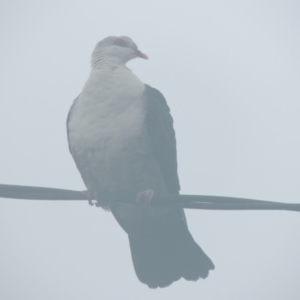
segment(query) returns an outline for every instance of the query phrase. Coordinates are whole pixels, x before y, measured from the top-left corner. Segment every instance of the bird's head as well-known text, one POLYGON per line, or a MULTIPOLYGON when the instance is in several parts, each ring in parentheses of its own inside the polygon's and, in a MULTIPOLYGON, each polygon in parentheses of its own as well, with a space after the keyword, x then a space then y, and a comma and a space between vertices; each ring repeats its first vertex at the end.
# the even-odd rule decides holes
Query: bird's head
POLYGON ((113 36, 109 36, 97 43, 97 44, 92 54, 91 64, 93 68, 97 67, 102 62, 109 62, 117 64, 125 64, 129 61, 135 58, 139 57, 144 59, 148 59, 147 55, 141 52, 131 38, 124 36, 117 37, 113 36))

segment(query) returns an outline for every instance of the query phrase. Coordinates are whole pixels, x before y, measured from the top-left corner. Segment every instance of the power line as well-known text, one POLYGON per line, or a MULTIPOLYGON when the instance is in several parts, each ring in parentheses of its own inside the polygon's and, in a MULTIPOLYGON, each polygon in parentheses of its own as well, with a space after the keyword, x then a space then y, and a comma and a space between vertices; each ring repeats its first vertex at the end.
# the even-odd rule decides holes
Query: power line
MULTIPOLYGON (((200 195, 161 195, 155 194, 151 203, 153 205, 168 207, 178 207, 192 209, 221 210, 275 210, 300 211, 300 204, 292 203, 286 203, 231 197, 200 195)), ((88 200, 87 191, 78 191, 62 189, 29 186, 9 185, 0 184, 0 197, 7 198, 29 200, 73 201, 78 200, 88 200)), ((103 200, 107 203, 119 203, 117 202, 137 204, 135 201, 136 195, 132 193, 106 193, 98 196, 100 204, 103 200)))

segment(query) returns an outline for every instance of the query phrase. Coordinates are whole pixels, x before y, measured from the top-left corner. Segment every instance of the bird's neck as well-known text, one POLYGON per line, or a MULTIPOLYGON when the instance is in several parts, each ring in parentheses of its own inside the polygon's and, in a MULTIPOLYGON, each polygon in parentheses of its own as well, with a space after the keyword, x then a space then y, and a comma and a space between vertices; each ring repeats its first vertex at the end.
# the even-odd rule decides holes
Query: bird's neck
POLYGON ((124 66, 125 67, 124 63, 120 62, 117 58, 104 56, 98 54, 97 56, 93 56, 91 61, 91 65, 92 69, 100 69, 104 68, 115 69, 119 67, 124 66))

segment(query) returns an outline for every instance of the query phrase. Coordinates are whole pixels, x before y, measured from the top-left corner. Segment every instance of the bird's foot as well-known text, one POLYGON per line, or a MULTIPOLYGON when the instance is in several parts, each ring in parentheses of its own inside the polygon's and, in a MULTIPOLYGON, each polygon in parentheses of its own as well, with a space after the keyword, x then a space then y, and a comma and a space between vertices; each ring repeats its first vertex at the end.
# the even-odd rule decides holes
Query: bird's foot
POLYGON ((136 197, 136 203, 141 204, 149 205, 152 201, 152 199, 154 195, 154 191, 150 189, 143 191, 138 193, 136 197))
POLYGON ((97 194, 96 192, 88 191, 82 191, 83 194, 87 196, 89 205, 94 206, 96 204, 97 206, 97 194))

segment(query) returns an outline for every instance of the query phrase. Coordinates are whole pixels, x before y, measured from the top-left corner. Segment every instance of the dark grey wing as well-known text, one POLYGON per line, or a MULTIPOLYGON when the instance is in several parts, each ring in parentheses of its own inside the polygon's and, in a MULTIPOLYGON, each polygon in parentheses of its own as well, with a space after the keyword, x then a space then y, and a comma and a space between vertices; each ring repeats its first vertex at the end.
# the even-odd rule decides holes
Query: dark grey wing
MULTIPOLYGON (((147 217, 142 219, 142 222, 131 231, 128 232, 133 262, 136 273, 140 281, 147 284, 150 288, 165 287, 176 281, 182 277, 188 280, 196 280, 207 277, 210 270, 214 269, 213 263, 194 240, 188 229, 183 209, 179 208, 171 208, 168 213, 160 217, 147 217)), ((157 90, 149 86, 146 86, 145 95, 147 106, 147 117, 146 117, 148 132, 152 146, 153 155, 159 165, 169 191, 172 194, 178 194, 180 189, 177 167, 176 142, 172 119, 169 108, 163 95, 157 90)))
POLYGON ((72 110, 74 107, 78 98, 80 97, 80 93, 75 99, 73 102, 71 107, 68 113, 66 124, 67 130, 67 135, 69 147, 70 152, 73 156, 72 152, 69 139, 69 124, 72 112, 72 110))
POLYGON ((148 85, 145 85, 144 99, 145 99, 147 107, 147 112, 146 121, 148 132, 151 142, 153 156, 154 156, 160 168, 166 183, 168 190, 171 194, 178 194, 180 190, 179 180, 177 170, 177 156, 175 132, 173 126, 173 119, 170 113, 170 110, 164 97, 158 90, 148 85))
POLYGON ((66 123, 67 131, 67 136, 68 140, 69 150, 79 171, 84 182, 87 187, 88 185, 88 180, 87 175, 82 172, 82 168, 80 166, 80 162, 82 165, 82 158, 79 157, 78 153, 76 153, 75 149, 72 148, 70 140, 69 131, 69 123, 71 119, 73 110, 76 104, 76 101, 79 99, 80 95, 80 93, 75 99, 70 109, 68 114, 66 123))
POLYGON ((75 99, 72 104, 69 111, 66 124, 67 124, 67 130, 68 142, 69 140, 69 124, 72 112, 72 110, 76 102, 80 95, 80 93, 75 99))

